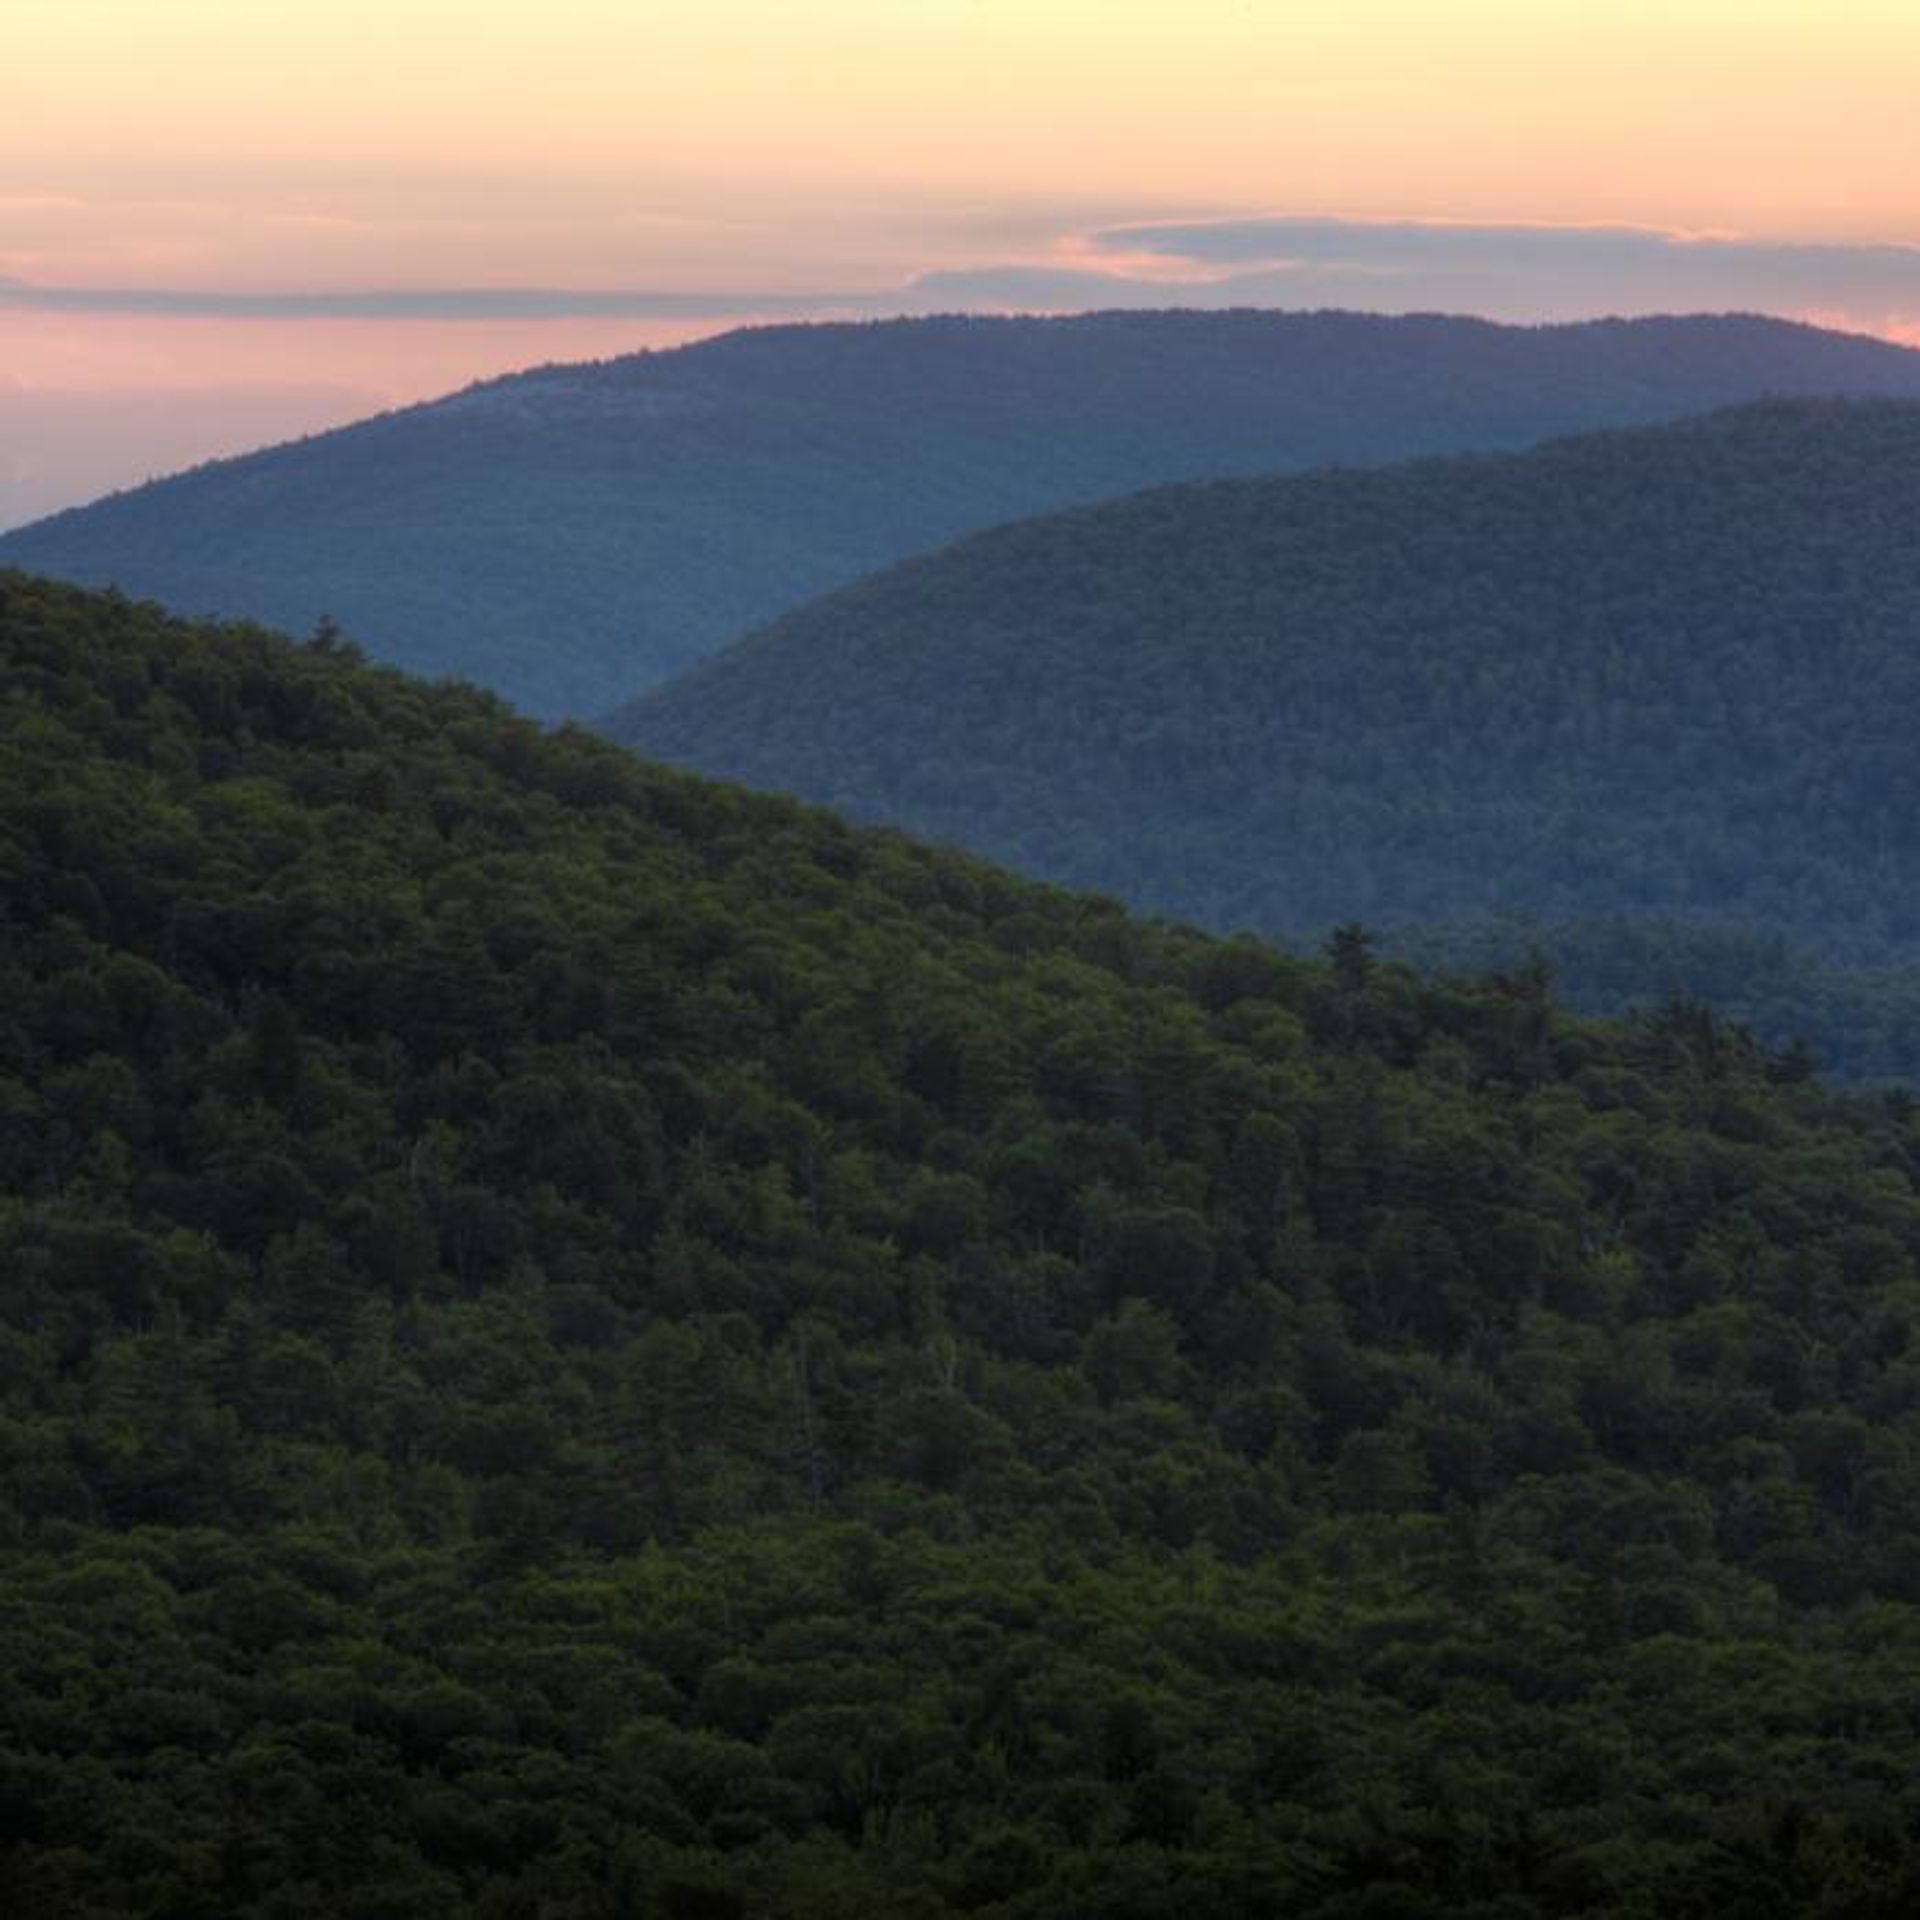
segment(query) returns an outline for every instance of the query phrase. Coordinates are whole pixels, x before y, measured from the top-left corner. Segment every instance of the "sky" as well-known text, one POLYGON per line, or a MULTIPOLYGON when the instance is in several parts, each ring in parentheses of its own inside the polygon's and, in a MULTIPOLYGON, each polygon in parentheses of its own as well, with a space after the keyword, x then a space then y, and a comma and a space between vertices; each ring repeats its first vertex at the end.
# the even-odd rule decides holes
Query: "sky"
POLYGON ((1474 312, 1512 321, 1739 307, 1920 341, 1919 0, 753 0, 0 0, 0 525, 215 454, 312 430, 525 365, 668 345, 744 321, 931 311, 1238 303, 1474 312))

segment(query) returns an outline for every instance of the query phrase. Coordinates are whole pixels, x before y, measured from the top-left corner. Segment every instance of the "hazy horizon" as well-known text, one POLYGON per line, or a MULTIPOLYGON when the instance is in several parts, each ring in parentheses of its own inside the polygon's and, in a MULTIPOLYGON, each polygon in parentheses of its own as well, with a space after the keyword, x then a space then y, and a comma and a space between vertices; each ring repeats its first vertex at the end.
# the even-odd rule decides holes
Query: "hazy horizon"
POLYGON ((1590 11, 1529 0, 1289 0, 1103 0, 711 0, 702 10, 558 0, 535 13, 510 0, 171 0, 10 0, 0 117, 0 525, 181 465, 446 392, 485 374, 672 343, 752 320, 1156 304, 1439 310, 1521 321, 1674 311, 1755 310, 1920 343, 1920 214, 1910 182, 1910 102, 1920 78, 1920 18, 1892 0, 1846 0, 1815 12, 1790 0, 1691 0, 1590 11))
MULTIPOLYGON (((955 296, 892 312, 849 310, 687 320, 576 317, 434 324, 431 320, 225 320, 212 316, 146 322, 201 334, 173 362, 178 371, 200 370, 198 381, 108 388, 40 386, 18 375, 0 374, 0 533, 197 465, 355 423, 390 409, 431 401, 477 381, 551 364, 577 363, 691 344, 744 326, 857 318, 911 318, 948 310, 998 316, 1029 312, 1055 317, 1098 310, 1038 299, 1022 304, 970 297, 958 287, 955 296), (277 362, 251 335, 260 330, 302 333, 287 371, 317 376, 276 378, 277 362), (261 368, 256 376, 217 377, 222 365, 261 368), (384 384, 359 386, 351 380, 385 373, 384 384)), ((1222 297, 1204 303, 1155 298, 1149 282, 1117 290, 1109 308, 1274 306, 1239 294, 1235 281, 1222 284, 1222 297)), ((1351 311, 1446 312, 1482 320, 1507 318, 1439 304, 1392 309, 1349 307, 1351 311)), ((1572 312, 1523 317, 1519 323, 1564 324, 1609 316, 1572 312)), ((1652 306, 1630 317, 1737 309, 1652 306)), ((1776 317, 1846 327, 1844 317, 1784 314, 1776 317)), ((1903 345, 1920 345, 1898 331, 1878 335, 1903 345)))

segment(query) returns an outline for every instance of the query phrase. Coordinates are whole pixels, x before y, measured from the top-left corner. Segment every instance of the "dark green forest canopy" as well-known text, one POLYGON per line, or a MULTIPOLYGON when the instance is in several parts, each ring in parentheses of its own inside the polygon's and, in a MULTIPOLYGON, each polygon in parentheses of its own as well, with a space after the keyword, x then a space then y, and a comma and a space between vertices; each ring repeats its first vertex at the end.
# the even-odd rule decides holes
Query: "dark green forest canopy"
POLYGON ((0 562, 153 597, 184 613, 248 617, 304 633, 328 614, 384 660, 493 687, 536 714, 592 717, 806 599, 977 528, 1167 481, 1531 443, 1553 432, 1661 419, 1772 393, 1920 394, 1920 354, 1887 343, 1752 317, 1716 316, 1524 328, 1447 317, 1241 311, 1092 314, 1059 318, 946 318, 744 330, 674 351, 536 370, 298 443, 211 465, 0 536, 0 562))
POLYGON ((1167 489, 982 535, 820 601, 639 702, 613 723, 618 738, 708 772, 799 793, 1218 928, 1300 932, 1354 918, 1383 926, 1512 918, 1555 925, 1606 916, 1740 924, 1793 942, 1803 959, 1878 965, 1920 961, 1920 799, 1912 744, 1920 730, 1920 409, 1907 403, 1777 402, 1675 425, 1572 439, 1523 454, 1413 463, 1398 468, 1167 489))
POLYGON ((1678 999, 1699 1001, 1779 1047, 1803 1046, 1831 1078, 1858 1086, 1910 1086, 1920 1082, 1920 962, 1846 965, 1765 926, 1608 914, 1559 923, 1514 918, 1405 927, 1381 936, 1381 950, 1424 970, 1469 977, 1545 964, 1555 996, 1583 1011, 1611 1017, 1678 999))
POLYGON ((1847 1101, 1693 1007, 1608 1027, 1568 1019, 1526 971, 1470 989, 1426 986, 1344 930, 1327 965, 1179 930, 805 809, 657 770, 578 733, 545 734, 479 693, 410 683, 352 657, 0 574, 0 1896, 15 1914, 414 1916, 1481 1916, 1908 1915, 1920 1900, 1920 1120, 1905 1100, 1847 1101))

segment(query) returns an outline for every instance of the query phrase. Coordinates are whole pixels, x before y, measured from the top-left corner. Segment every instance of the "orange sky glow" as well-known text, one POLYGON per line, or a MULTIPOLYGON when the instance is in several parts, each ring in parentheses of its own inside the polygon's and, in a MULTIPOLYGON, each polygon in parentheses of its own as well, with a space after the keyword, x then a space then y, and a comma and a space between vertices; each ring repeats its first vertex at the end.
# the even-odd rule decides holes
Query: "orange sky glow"
POLYGON ((147 0, 4 0, 6 59, 0 63, 0 435, 10 395, 288 387, 346 416, 528 363, 662 345, 747 319, 974 306, 1094 305, 1108 286, 1161 298, 1454 308, 1519 319, 1719 303, 1811 316, 1920 343, 1920 197, 1911 125, 1920 86, 1920 7, 1908 0, 1012 0, 147 0), (1592 270, 1560 276, 1551 258, 1444 261, 1426 242, 1431 226, 1633 230, 1723 243, 1628 259, 1597 242, 1592 270), (1354 225, 1305 265, 1285 230, 1262 259, 1201 257, 1163 229, 1265 214, 1354 225), (446 294, 445 305, 413 316, 352 305, 358 295, 446 294), (503 312, 469 295, 531 289, 539 311, 503 312), (565 312, 565 295, 632 298, 620 310, 565 312), (274 303, 319 293, 346 303, 325 316, 274 303), (1378 257, 1380 223, 1399 223, 1401 254, 1378 257))

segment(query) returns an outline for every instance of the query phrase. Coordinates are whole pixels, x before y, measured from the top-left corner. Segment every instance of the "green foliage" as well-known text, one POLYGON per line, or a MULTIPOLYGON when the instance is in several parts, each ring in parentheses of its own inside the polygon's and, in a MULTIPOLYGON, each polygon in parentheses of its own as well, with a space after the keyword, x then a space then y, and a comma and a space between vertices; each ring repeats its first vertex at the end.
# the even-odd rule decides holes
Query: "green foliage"
POLYGON ((706 785, 353 660, 0 574, 0 1806, 7 1910, 38 1915, 1176 1915, 1910 1913, 1919 1897, 1920 1124, 1906 1101, 1848 1102, 1694 1006, 1604 1028, 1564 1016, 1532 977, 1436 986, 1344 939, 1340 969, 1166 927, 780 802, 706 785))
POLYGON ((1470 976, 1546 963, 1557 995, 1584 1010, 1609 1016, 1654 1009, 1673 999, 1699 1001, 1778 1046, 1800 1049, 1781 1062, 1783 1072, 1819 1069, 1849 1082, 1920 1082, 1920 961, 1905 959, 1872 966, 1834 961, 1774 929, 1613 915, 1555 924, 1515 921, 1396 928, 1385 943, 1394 955, 1422 968, 1470 976))
POLYGON ((1522 329, 1430 316, 1172 311, 1045 318, 941 318, 745 330, 669 352, 537 369, 351 427, 153 483, 0 537, 0 562, 159 598, 181 612, 245 616, 304 633, 334 620, 383 660, 485 684, 539 715, 593 717, 804 600, 978 528, 1158 483, 1530 443, 1549 433, 1664 418, 1773 393, 1920 393, 1920 356, 1881 342, 1731 315, 1522 329))
POLYGON ((1920 850, 1912 835, 1920 546, 1894 503, 1920 488, 1920 410, 1901 403, 1771 403, 1687 424, 1569 441, 1521 455, 1160 491, 983 535, 819 601, 628 709, 615 728, 628 743, 725 777, 797 792, 1200 923, 1298 937, 1329 926, 1421 927, 1401 948, 1437 962, 1515 965, 1538 943, 1591 1011, 1611 1011, 1671 988, 1724 1005, 1774 1041, 1799 1036, 1862 1078, 1920 1072, 1912 969, 1920 963, 1920 850))

